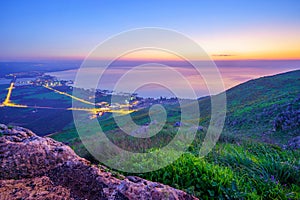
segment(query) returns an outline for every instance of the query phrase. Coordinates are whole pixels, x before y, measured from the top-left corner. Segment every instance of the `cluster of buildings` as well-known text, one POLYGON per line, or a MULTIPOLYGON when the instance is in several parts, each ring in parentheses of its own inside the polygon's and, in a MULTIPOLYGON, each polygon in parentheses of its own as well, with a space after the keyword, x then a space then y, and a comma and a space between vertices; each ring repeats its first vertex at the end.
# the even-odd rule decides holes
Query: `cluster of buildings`
POLYGON ((39 77, 35 79, 32 83, 34 85, 38 86, 45 85, 54 87, 57 86, 68 86, 73 85, 73 81, 71 80, 57 80, 57 78, 53 76, 48 75, 44 75, 44 76, 39 77))

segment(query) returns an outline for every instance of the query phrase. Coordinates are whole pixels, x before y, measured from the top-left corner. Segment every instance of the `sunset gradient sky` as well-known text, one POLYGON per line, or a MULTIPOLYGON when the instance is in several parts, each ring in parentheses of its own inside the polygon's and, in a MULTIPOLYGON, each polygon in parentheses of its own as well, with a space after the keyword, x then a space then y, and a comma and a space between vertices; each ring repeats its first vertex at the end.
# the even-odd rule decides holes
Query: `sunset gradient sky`
MULTIPOLYGON (((257 0, 247 1, 225 1, 209 0, 205 1, 197 0, 180 1, 170 0, 146 1, 127 1, 103 0, 95 1, 63 0, 47 0, 41 1, 37 0, 25 1, 1 1, 0 12, 0 60, 17 60, 71 58, 84 58, 95 46, 109 37, 129 29, 145 27, 160 27, 175 30, 187 35, 201 45, 214 60, 263 59, 300 59, 300 0, 283 0, 261 1, 257 0)), ((153 54, 157 58, 169 59, 164 55, 153 54)), ((143 59, 142 54, 131 59, 143 59)))

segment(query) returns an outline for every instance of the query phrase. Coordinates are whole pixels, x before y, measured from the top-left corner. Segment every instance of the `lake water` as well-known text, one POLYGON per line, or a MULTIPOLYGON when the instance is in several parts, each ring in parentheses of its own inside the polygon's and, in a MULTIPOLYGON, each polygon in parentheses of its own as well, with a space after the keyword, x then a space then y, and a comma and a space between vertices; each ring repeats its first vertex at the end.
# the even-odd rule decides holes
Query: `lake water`
MULTIPOLYGON (((99 73, 104 73, 101 79, 98 83, 97 88, 102 89, 116 90, 115 86, 117 85, 124 90, 132 88, 135 88, 138 94, 145 97, 176 96, 172 93, 179 91, 182 92, 183 96, 188 94, 183 93, 188 90, 186 80, 187 80, 198 97, 210 94, 203 78, 190 66, 183 65, 181 66, 171 66, 171 68, 180 73, 185 78, 181 78, 175 75, 173 76, 169 68, 162 66, 153 64, 149 64, 135 69, 134 66, 116 66, 110 67, 104 72, 103 68, 99 67, 90 67, 81 71, 85 80, 80 82, 86 82, 85 88, 93 88, 97 87, 89 84, 91 79, 99 78, 99 73), (118 82, 123 76, 127 77, 127 82, 118 83, 118 82), (159 80, 164 84, 159 85, 159 82, 153 84, 153 80, 159 80), (142 81, 145 85, 137 88, 142 81)), ((272 75, 289 71, 300 69, 300 60, 293 60, 289 61, 215 61, 223 80, 225 88, 227 89, 246 81, 264 76, 272 75)), ((52 72, 47 74, 55 76, 59 79, 66 80, 75 80, 76 74, 78 70, 65 70, 67 71, 52 72)), ((213 82, 214 76, 209 77, 213 82)), ((130 90, 122 92, 131 92, 130 90)))
POLYGON ((10 79, 0 78, 0 82, 1 86, 3 84, 8 84, 12 81, 10 79))

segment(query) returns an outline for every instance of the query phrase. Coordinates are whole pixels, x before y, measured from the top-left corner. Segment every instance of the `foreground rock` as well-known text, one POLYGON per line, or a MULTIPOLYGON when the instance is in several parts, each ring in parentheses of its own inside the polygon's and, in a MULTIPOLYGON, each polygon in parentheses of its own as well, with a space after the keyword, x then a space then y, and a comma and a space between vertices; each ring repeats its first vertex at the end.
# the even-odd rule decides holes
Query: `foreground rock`
POLYGON ((50 138, 43 138, 37 136, 29 130, 19 127, 8 128, 7 126, 0 124, 0 164, 0 199, 61 199, 121 199, 197 199, 181 191, 159 183, 152 182, 136 177, 131 176, 120 179, 112 176, 104 167, 99 168, 90 164, 90 162, 76 155, 71 148, 50 138))
POLYGON ((35 199, 40 200, 49 199, 53 200, 72 199, 70 196, 70 190, 65 188, 61 186, 55 186, 51 180, 47 177, 46 176, 42 176, 42 177, 33 178, 29 179, 13 180, 0 180, 0 199, 35 199))

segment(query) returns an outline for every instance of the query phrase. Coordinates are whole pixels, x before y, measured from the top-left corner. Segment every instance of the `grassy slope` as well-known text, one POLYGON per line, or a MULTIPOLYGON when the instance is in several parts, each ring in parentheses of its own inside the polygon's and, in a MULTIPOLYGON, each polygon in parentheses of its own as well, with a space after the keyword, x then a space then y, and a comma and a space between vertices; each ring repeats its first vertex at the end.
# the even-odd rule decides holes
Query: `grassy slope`
MULTIPOLYGON (((300 109, 299 101, 300 95, 300 70, 277 75, 265 77, 249 81, 230 89, 226 92, 227 98, 227 113, 225 125, 221 138, 222 139, 231 138, 235 137, 236 140, 245 139, 256 139, 261 140, 263 135, 264 142, 268 142, 277 144, 284 143, 290 138, 298 134, 297 127, 292 130, 287 129, 286 131, 282 130, 273 131, 274 127, 274 121, 277 115, 285 111, 288 107, 292 105, 294 110, 300 109)), ((199 105, 201 114, 200 125, 207 127, 210 119, 210 99, 206 97, 199 100, 199 105)), ((164 129, 174 133, 173 126, 175 122, 180 120, 180 111, 178 107, 168 105, 166 108, 168 115, 167 125, 164 129)), ((70 129, 51 136, 60 141, 71 142, 78 137, 75 129, 70 129)), ((107 114, 104 118, 99 120, 103 130, 109 132, 119 132, 115 123, 107 114)), ((136 123, 141 125, 149 122, 148 109, 144 109, 131 114, 133 119, 136 123)))
MULTIPOLYGON (((300 70, 299 70, 272 76, 264 77, 246 82, 230 89, 226 91, 227 101, 227 114, 225 126, 223 132, 223 137, 229 136, 233 136, 237 139, 248 139, 250 138, 255 140, 278 144, 285 144, 287 140, 299 134, 299 121, 298 123, 298 127, 296 122, 284 130, 274 130, 274 122, 279 114, 285 114, 286 110, 290 109, 296 113, 300 108, 300 70)), ((201 123, 206 125, 209 120, 210 110, 210 101, 208 97, 200 100, 199 104, 202 115, 201 123)))
POLYGON ((268 137, 268 141, 274 143, 284 143, 288 139, 298 134, 299 136, 299 123, 297 127, 297 122, 286 128, 286 131, 277 130, 273 133, 274 125, 274 121, 279 114, 281 113, 285 114, 286 110, 290 109, 296 111, 300 109, 300 70, 286 73, 273 76, 265 77, 249 81, 227 91, 228 107, 228 115, 225 128, 225 131, 229 131, 235 133, 247 134, 249 136, 254 136, 255 138, 268 137), (292 130, 298 127, 298 131, 292 130))
MULTIPOLYGON (((300 79, 300 71, 295 71, 274 76, 266 77, 246 82, 227 91, 227 117, 224 130, 218 143, 212 152, 204 158, 197 157, 198 150, 203 135, 200 131, 194 143, 190 147, 188 153, 182 155, 180 159, 167 167, 154 172, 138 175, 151 180, 161 182, 186 191, 204 199, 212 197, 235 199, 256 199, 260 198, 267 199, 300 199, 299 177, 300 161, 299 150, 284 150, 275 144, 284 144, 291 138, 299 135, 300 126, 294 115, 299 109, 300 79), (274 125, 276 120, 280 122, 278 129, 274 125), (282 121, 280 115, 284 116, 282 121)), ((153 146, 145 146, 149 141, 139 143, 127 138, 116 126, 112 119, 107 118, 99 122, 110 138, 121 147, 128 148, 128 144, 134 150, 144 148, 153 148, 153 146)), ((158 136, 151 139, 151 142, 157 145, 167 143, 178 130, 172 125, 180 119, 178 108, 171 106, 167 108, 169 118, 167 123, 158 136)), ((79 140, 75 129, 72 129, 50 136, 57 140, 67 142, 82 156, 92 159, 79 140)), ((200 125, 206 126, 209 120, 210 106, 210 98, 204 98, 199 101, 201 113, 200 125)), ((146 110, 131 114, 135 121, 140 124, 144 124, 149 121, 146 110)), ((140 158, 133 158, 123 162, 138 163, 140 158)), ((95 129, 86 130, 86 134, 92 136, 95 129)))

